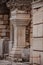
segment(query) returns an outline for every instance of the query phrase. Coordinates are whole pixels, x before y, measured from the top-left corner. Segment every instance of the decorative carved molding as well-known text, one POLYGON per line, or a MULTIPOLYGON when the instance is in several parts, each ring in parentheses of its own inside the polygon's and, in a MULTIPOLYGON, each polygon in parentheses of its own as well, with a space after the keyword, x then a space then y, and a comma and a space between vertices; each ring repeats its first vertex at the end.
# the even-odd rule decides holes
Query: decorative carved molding
POLYGON ((10 21, 14 23, 16 22, 17 25, 27 25, 30 21, 31 20, 30 13, 27 14, 27 12, 19 10, 15 9, 17 10, 12 11, 11 14, 10 21))
POLYGON ((29 12, 31 8, 31 4, 32 0, 10 0, 7 4, 8 7, 12 10, 14 10, 16 8, 20 10, 27 10, 28 11, 29 9, 29 12))

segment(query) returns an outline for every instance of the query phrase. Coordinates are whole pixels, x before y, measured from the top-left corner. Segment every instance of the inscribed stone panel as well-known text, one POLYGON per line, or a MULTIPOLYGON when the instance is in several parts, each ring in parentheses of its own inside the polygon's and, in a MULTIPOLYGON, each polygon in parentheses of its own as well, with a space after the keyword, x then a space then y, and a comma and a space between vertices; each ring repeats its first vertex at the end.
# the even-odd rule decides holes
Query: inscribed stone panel
POLYGON ((0 28, 6 28, 6 26, 2 25, 0 25, 0 28))

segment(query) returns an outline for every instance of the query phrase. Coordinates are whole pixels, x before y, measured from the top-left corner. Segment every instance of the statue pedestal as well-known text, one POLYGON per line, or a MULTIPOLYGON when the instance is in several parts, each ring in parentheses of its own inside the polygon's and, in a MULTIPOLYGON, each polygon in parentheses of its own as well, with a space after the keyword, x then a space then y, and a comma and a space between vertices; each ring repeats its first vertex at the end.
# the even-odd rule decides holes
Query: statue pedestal
POLYGON ((14 28, 14 44, 12 50, 11 54, 12 52, 12 54, 17 53, 22 53, 19 51, 22 51, 20 50, 26 46, 25 36, 26 38, 25 34, 26 30, 26 26, 29 24, 30 20, 30 14, 28 14, 24 11, 20 11, 16 9, 16 10, 11 12, 11 16, 10 20, 14 28))

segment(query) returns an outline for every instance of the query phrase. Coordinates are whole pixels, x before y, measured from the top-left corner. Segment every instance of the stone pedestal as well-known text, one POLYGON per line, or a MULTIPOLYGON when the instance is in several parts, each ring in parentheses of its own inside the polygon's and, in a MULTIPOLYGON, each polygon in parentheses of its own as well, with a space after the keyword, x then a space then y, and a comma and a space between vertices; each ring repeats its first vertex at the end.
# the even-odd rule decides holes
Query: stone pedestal
POLYGON ((24 48, 26 44, 25 37, 26 25, 29 23, 30 19, 30 15, 28 14, 24 11, 20 11, 16 9, 16 10, 11 12, 11 16, 12 15, 10 19, 12 24, 14 28, 14 44, 12 50, 11 54, 12 52, 12 54, 16 53, 20 54, 18 53, 21 53, 21 49, 23 49, 24 48), (16 51, 15 52, 15 50, 16 50, 16 51))

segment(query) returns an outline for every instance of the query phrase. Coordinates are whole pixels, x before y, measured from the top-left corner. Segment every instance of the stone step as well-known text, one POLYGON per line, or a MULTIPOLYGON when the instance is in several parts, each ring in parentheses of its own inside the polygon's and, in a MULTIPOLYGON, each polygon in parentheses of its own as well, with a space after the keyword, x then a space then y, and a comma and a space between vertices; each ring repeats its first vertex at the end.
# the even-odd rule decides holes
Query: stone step
POLYGON ((10 62, 6 60, 0 60, 0 65, 11 65, 11 62, 10 62))
POLYGON ((21 54, 23 52, 21 50, 24 48, 19 48, 19 47, 15 49, 15 48, 14 46, 9 54, 9 56, 12 56, 13 58, 14 54, 21 54))
POLYGON ((4 60, 0 60, 0 65, 30 65, 29 62, 25 62, 23 63, 19 62, 15 62, 4 60))

